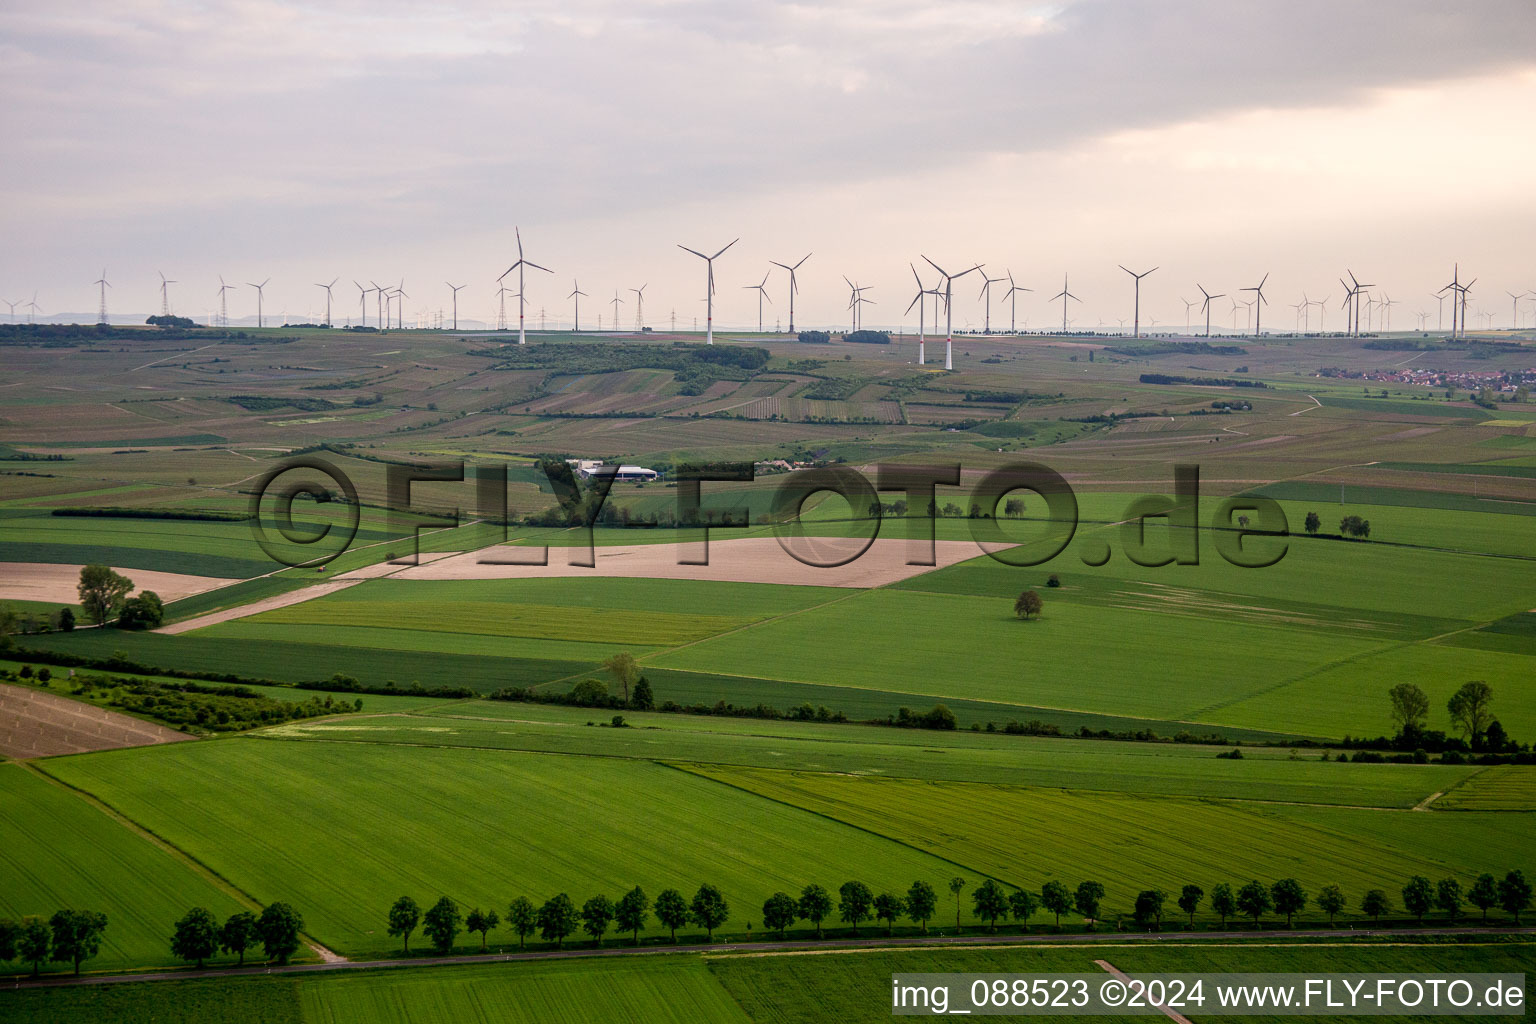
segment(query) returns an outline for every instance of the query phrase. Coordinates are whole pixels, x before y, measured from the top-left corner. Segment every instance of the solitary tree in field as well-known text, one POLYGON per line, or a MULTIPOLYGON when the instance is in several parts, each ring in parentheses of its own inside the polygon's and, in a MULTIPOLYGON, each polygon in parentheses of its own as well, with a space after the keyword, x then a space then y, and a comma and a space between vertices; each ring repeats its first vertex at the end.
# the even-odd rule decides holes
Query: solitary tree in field
POLYGON ((626 706, 630 703, 631 688, 640 676, 640 670, 635 658, 629 652, 621 652, 611 656, 603 662, 603 667, 614 679, 621 689, 626 706))
POLYGON ((1373 918, 1378 925, 1382 915, 1390 911, 1390 903, 1384 891, 1379 889, 1373 889, 1368 891, 1362 899, 1361 908, 1362 912, 1373 918))
POLYGON ((986 879, 974 889, 972 898, 974 916, 988 922, 989 931, 995 931, 995 924, 998 919, 1007 917, 1009 906, 1006 890, 993 879, 986 879))
POLYGON ((81 605, 91 620, 99 625, 108 621, 118 610, 127 596, 133 589, 133 582, 105 565, 90 564, 82 567, 77 590, 81 605))
POLYGON ((602 939, 612 922, 614 914, 614 904, 607 896, 599 894, 588 899, 584 904, 581 910, 583 929, 601 947, 602 939))
POLYGON ((171 953, 180 960, 194 961, 200 970, 205 962, 217 952, 219 939, 217 922, 211 912, 204 908, 194 907, 177 923, 171 941, 171 953))
POLYGON ((496 928, 500 921, 496 911, 482 911, 477 907, 472 909, 465 919, 466 930, 472 933, 479 932, 482 937, 482 953, 486 950, 488 931, 496 928))
POLYGON ((822 922, 831 911, 832 903, 830 894, 818 884, 812 883, 803 889, 798 902, 798 911, 801 918, 810 921, 815 927, 818 940, 822 937, 822 922))
POLYGON ((676 943, 676 930, 687 923, 688 907, 684 898, 677 890, 669 888, 662 891, 658 896, 655 903, 655 915, 662 925, 670 929, 672 943, 676 943))
POLYGON ((41 917, 29 916, 23 918, 19 926, 17 937, 17 958, 22 962, 31 964, 34 978, 38 976, 41 964, 49 959, 51 935, 48 925, 41 917))
POLYGON ((454 901, 446 896, 442 896, 423 916, 423 932, 428 937, 439 954, 446 954, 452 951, 456 937, 462 923, 461 913, 454 901))
POLYGON ((1010 910, 1014 919, 1022 925, 1024 931, 1028 932, 1028 921, 1039 908, 1039 899, 1034 893, 1021 889, 1010 893, 1008 898, 1010 910))
POLYGON ((1482 919, 1486 923, 1488 910, 1499 905, 1499 899, 1497 882, 1492 874, 1484 873, 1479 876, 1468 891, 1468 901, 1482 911, 1482 919))
POLYGON ((1447 708, 1452 721, 1474 747, 1480 742, 1492 718, 1491 705, 1493 697, 1491 687, 1481 680, 1464 683, 1449 700, 1447 708))
POLYGON ((1285 915, 1287 927, 1291 928, 1294 915, 1302 911, 1305 907, 1309 898, 1308 893, 1295 878, 1285 878, 1274 883, 1271 888, 1271 898, 1276 911, 1285 915))
POLYGON ((1270 890, 1254 879, 1241 887, 1236 896, 1237 909, 1244 914, 1252 917, 1256 928, 1262 915, 1272 909, 1272 901, 1270 890))
POLYGON ((638 931, 644 927, 650 908, 650 901, 643 889, 637 885, 616 902, 614 918, 616 927, 621 931, 631 931, 633 944, 638 946, 638 931))
POLYGON ((695 924, 706 928, 707 941, 712 942, 712 934, 714 929, 724 924, 729 918, 729 906, 719 889, 709 884, 701 884, 689 905, 689 919, 695 924))
POLYGON ((1073 900, 1075 908, 1088 924, 1091 929, 1099 917, 1100 905, 1105 893, 1103 885, 1095 881, 1080 882, 1074 893, 1073 900))
POLYGON ((409 955, 409 942, 410 936, 420 922, 421 912, 417 903, 410 896, 401 896, 392 906, 388 914, 388 935, 403 938, 405 954, 409 955))
POLYGON ((520 949, 525 948, 526 937, 537 929, 536 911, 531 901, 526 897, 519 896, 510 902, 507 912, 506 923, 518 936, 520 949))
POLYGON ((573 933, 577 928, 578 915, 575 905, 567 894, 561 893, 547 901, 538 911, 537 920, 542 938, 546 941, 556 941, 557 949, 563 947, 563 939, 573 933))
POLYGON ((968 881, 963 876, 953 876, 949 882, 949 889, 955 898, 956 910, 956 926, 958 932, 961 928, 960 921, 960 896, 968 881))
POLYGON ((1043 602, 1039 594, 1033 590, 1026 590, 1019 595, 1015 602, 1014 609, 1016 616, 1022 619, 1027 619, 1038 616, 1043 608, 1043 602))
POLYGON ((1315 535, 1320 530, 1321 524, 1321 520, 1319 516, 1316 512, 1308 512, 1304 521, 1304 530, 1310 535, 1315 535))
POLYGON ((1160 930, 1160 921, 1167 895, 1164 891, 1157 889, 1140 891, 1134 903, 1133 915, 1138 924, 1144 925, 1150 923, 1160 930))
POLYGON ((886 923, 888 936, 892 934, 894 925, 905 913, 905 903, 902 897, 891 893, 882 893, 875 896, 872 904, 875 918, 886 923))
POLYGON ((1186 884, 1182 889, 1177 901, 1178 906, 1188 916, 1189 926, 1193 929, 1193 918, 1206 893, 1200 886, 1192 884, 1186 884))
POLYGON ((1531 884, 1520 870, 1511 870, 1498 885, 1500 908, 1513 915, 1515 925, 1520 925, 1520 914, 1531 905, 1533 892, 1531 884))
POLYGON ((14 921, 9 919, 0 919, 0 965, 17 958, 17 943, 21 927, 14 921))
POLYGON ((1430 706, 1429 699, 1422 689, 1411 683, 1401 683, 1392 687, 1388 692, 1391 708, 1391 716, 1393 723, 1397 726, 1399 735, 1410 736, 1424 730, 1430 706))
POLYGON ((1226 883, 1219 883, 1212 889, 1210 901, 1212 910, 1219 914, 1221 926, 1225 930, 1227 920, 1236 912, 1237 906, 1234 894, 1230 886, 1226 883))
POLYGON ((1464 899, 1460 884, 1455 878, 1444 878, 1438 882, 1436 886, 1435 901, 1436 907, 1444 913, 1452 923, 1460 916, 1464 899))
POLYGON ((248 911, 240 911, 231 915, 224 923, 220 930, 219 941, 223 952, 236 954, 238 958, 238 965, 243 966, 243 960, 246 950, 255 945, 258 939, 258 922, 256 916, 248 911))
POLYGON ((103 913, 91 911, 60 910, 53 915, 49 922, 52 932, 51 960, 58 962, 73 963, 74 975, 79 976, 82 962, 95 956, 99 950, 102 934, 107 924, 107 917, 103 913))
POLYGON ((1065 884, 1059 881, 1053 880, 1043 884, 1041 890, 1041 903, 1044 908, 1055 915, 1055 925, 1059 930, 1061 914, 1071 911, 1072 903, 1072 896, 1065 884))
POLYGON ((909 889, 906 896, 907 914, 922 926, 923 932, 927 933, 927 924, 936 912, 937 897, 934 889, 927 882, 919 880, 914 882, 909 889))
POLYGON ((1317 898, 1317 903, 1320 909, 1328 915, 1330 927, 1334 924, 1336 916, 1346 910, 1346 900, 1339 886, 1334 883, 1323 887, 1319 892, 1317 898))
POLYGON ((839 892, 839 914, 842 921, 850 925, 855 935, 858 935, 858 927, 861 922, 870 919, 873 895, 867 884, 852 879, 841 886, 839 892))
POLYGON ((788 926, 794 923, 798 914, 798 906, 796 900, 787 893, 776 892, 765 901, 762 910, 764 925, 778 931, 782 940, 788 926))
POLYGON ((1422 876, 1414 875, 1402 889, 1402 897, 1405 910, 1414 915, 1417 921, 1422 924, 1423 918, 1433 904, 1434 890, 1430 881, 1422 876))

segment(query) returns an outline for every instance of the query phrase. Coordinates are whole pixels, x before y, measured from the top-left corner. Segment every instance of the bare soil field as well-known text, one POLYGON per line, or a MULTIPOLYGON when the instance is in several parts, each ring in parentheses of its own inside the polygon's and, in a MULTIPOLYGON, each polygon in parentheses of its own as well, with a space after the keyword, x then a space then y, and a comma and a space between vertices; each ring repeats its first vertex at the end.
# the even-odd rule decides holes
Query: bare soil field
POLYGON ((190 740, 190 736, 159 725, 30 688, 0 684, 0 754, 17 759, 59 755, 190 740))
MULTIPOLYGON (((77 586, 82 566, 77 564, 9 562, 0 564, 0 600, 27 600, 63 604, 74 604, 78 602, 77 586)), ((132 580, 136 588, 154 591, 166 603, 230 584, 232 580, 141 569, 118 569, 118 572, 132 580)))
MULTIPOLYGON (((594 567, 569 564, 572 558, 586 558, 583 548, 549 548, 547 565, 486 564, 483 559, 538 558, 540 548, 503 546, 464 553, 390 574, 393 580, 513 579, 569 577, 634 577, 862 588, 879 587, 978 556, 983 552, 971 542, 937 541, 935 547, 935 566, 907 565, 908 543, 905 539, 877 539, 859 558, 840 566, 807 565, 786 551, 775 538, 711 539, 707 565, 678 564, 681 558, 702 558, 701 543, 667 543, 596 547, 594 567)), ((822 563, 856 554, 863 541, 844 538, 806 538, 792 542, 796 551, 822 563)))

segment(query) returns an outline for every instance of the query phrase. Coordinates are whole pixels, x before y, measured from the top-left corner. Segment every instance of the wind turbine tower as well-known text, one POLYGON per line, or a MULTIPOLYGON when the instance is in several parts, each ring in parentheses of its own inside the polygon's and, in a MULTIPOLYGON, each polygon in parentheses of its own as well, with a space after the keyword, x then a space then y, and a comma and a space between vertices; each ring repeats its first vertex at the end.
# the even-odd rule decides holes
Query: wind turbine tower
POLYGON ((733 240, 711 256, 707 256, 703 253, 678 244, 678 247, 704 260, 707 266, 706 323, 706 344, 713 345, 713 296, 715 289, 713 270, 713 262, 737 242, 739 238, 733 240))
POLYGON ((457 293, 466 285, 455 286, 445 280, 445 285, 451 289, 452 293, 452 322, 454 331, 458 331, 457 320, 457 293))
POLYGON ((248 286, 256 288, 258 292, 258 327, 264 327, 263 303, 264 297, 264 288, 266 284, 270 282, 270 276, 260 284, 256 284, 247 282, 248 286))
POLYGON ((338 277, 328 284, 316 283, 315 286, 325 290, 327 298, 325 324, 327 327, 331 327, 332 291, 333 287, 340 277, 338 277))
POLYGON ((1139 325, 1139 287, 1142 279, 1160 268, 1156 267, 1139 274, 1132 271, 1120 264, 1121 269, 1134 278, 1135 286, 1135 297, 1133 331, 1133 337, 1140 338, 1139 325))
POLYGON ((1069 292, 1068 277, 1064 273, 1064 286, 1061 292, 1057 295, 1052 297, 1052 301, 1058 298, 1062 300, 1063 308, 1062 333, 1066 333, 1068 324, 1067 320, 1068 304, 1068 299, 1081 302, 1080 298, 1069 292))
POLYGON ((942 276, 944 283, 944 290, 943 294, 946 316, 946 334, 945 371, 953 370, 952 349, 953 336, 952 323, 952 303, 953 281, 983 267, 979 263, 964 271, 952 275, 924 255, 923 258, 942 276))
POLYGON ((798 289, 797 287, 796 272, 800 266, 810 258, 813 253, 808 253, 801 260, 792 265, 787 264, 776 261, 770 261, 775 265, 787 270, 790 278, 789 287, 790 302, 789 307, 789 333, 795 333, 794 318, 794 299, 798 289))
POLYGON ((765 299, 771 304, 771 298, 768 297, 766 290, 766 283, 770 272, 765 272, 765 276, 760 284, 743 286, 744 289, 757 291, 759 296, 758 302, 759 308, 759 324, 758 333, 763 333, 763 303, 765 299))
MULTIPOLYGON (((526 260, 524 256, 520 236, 520 229, 515 227, 515 233, 518 250, 518 260, 502 275, 497 279, 499 284, 513 269, 518 270, 519 278, 517 294, 519 327, 518 344, 526 344, 525 327, 525 316, 526 308, 524 271, 528 267, 552 273, 549 269, 526 260)), ((505 329, 504 298, 503 299, 502 323, 499 329, 505 329)))
POLYGON ((112 287, 105 277, 105 269, 103 269, 102 276, 95 284, 98 286, 100 294, 99 302, 98 323, 104 325, 108 323, 108 315, 105 294, 106 288, 112 287))
POLYGON ((1010 287, 1004 297, 1010 302, 1010 334, 1017 335, 1016 306, 1016 295, 1020 292, 1032 292, 1032 289, 1017 286, 1010 269, 1007 276, 1010 287))
POLYGON ((1255 337, 1257 338, 1260 334, 1262 306, 1268 304, 1262 290, 1267 281, 1268 273, 1266 273, 1258 286, 1243 288, 1239 290, 1255 292, 1256 296, 1252 303, 1254 308, 1255 337))
POLYGON ((236 286, 227 285, 220 274, 220 287, 218 290, 218 294, 220 306, 220 326, 227 328, 229 323, 227 313, 227 299, 226 292, 233 289, 236 286))
POLYGON ((1212 300, 1222 297, 1225 297, 1225 293, 1210 294, 1201 285, 1197 283, 1197 287, 1203 295, 1202 312, 1205 317, 1205 337, 1210 338, 1210 312, 1212 300))
POLYGON ((992 284, 1001 282, 1010 278, 1003 277, 992 279, 983 274, 983 286, 978 296, 984 303, 984 334, 990 334, 990 312, 991 298, 990 289, 992 284))
POLYGON ((168 297, 168 285, 174 283, 179 283, 174 280, 168 280, 162 272, 157 271, 161 279, 161 285, 162 309, 161 316, 170 316, 170 311, 168 297))
POLYGON ((633 288, 629 289, 636 294, 636 307, 635 328, 636 332, 643 332, 644 328, 643 311, 643 291, 648 286, 648 282, 637 289, 633 288))
POLYGON ((573 332, 579 333, 579 298, 587 295, 587 293, 581 291, 576 280, 573 277, 573 291, 566 297, 574 299, 574 321, 573 332))
POLYGON ((612 303, 614 307, 613 329, 616 333, 619 329, 619 307, 623 301, 620 299, 618 289, 616 289, 612 303))

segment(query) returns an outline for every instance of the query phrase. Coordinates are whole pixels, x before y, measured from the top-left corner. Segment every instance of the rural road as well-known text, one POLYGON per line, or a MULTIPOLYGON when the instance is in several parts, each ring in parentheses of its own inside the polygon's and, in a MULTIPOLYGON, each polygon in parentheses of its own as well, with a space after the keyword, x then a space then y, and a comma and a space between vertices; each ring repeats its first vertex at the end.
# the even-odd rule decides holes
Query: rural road
POLYGON ((1331 938, 1342 939, 1536 934, 1536 926, 1515 928, 1471 927, 1462 928, 1342 929, 1148 933, 1144 932, 1108 932, 1067 934, 923 936, 812 941, 798 940, 644 946, 615 946, 593 949, 561 950, 356 961, 194 969, 169 969, 126 974, 60 975, 16 979, 8 988, 102 985, 135 982, 399 968, 602 957, 711 952, 717 953, 800 952, 821 949, 903 949, 939 946, 1083 945, 1201 941, 1234 941, 1331 938))

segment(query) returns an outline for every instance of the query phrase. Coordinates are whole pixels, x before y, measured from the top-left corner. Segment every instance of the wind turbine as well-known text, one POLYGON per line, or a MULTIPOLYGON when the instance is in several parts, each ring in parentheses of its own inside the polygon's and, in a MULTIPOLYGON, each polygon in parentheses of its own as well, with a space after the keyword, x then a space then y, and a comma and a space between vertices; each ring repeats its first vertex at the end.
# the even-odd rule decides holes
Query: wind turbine
POLYGON ((174 280, 168 280, 162 272, 158 271, 157 272, 161 278, 162 316, 169 316, 168 289, 168 285, 174 283, 179 283, 174 280))
POLYGON ((1424 326, 1428 315, 1426 311, 1416 311, 1414 315, 1418 318, 1418 325, 1417 329, 1420 333, 1424 333, 1424 326))
POLYGON ((1007 276, 1010 287, 1005 297, 1010 303, 1010 334, 1017 334, 1016 317, 1016 293, 1021 292, 1032 292, 1032 289, 1017 286, 1010 269, 1007 276))
POLYGON ((1384 315, 1383 328, 1384 331, 1390 332, 1390 314, 1392 305, 1400 304, 1400 300, 1392 300, 1384 293, 1380 302, 1380 306, 1384 315))
POLYGON ((1517 294, 1506 290, 1506 292, 1512 299, 1512 328, 1519 329, 1518 306, 1520 299, 1525 297, 1524 293, 1517 294))
POLYGON ((366 327, 366 296, 371 289, 365 288, 354 280, 354 285, 359 288, 360 294, 360 306, 361 322, 360 326, 366 327))
POLYGON ((1302 309, 1304 317, 1304 323, 1303 332, 1310 334, 1310 311, 1312 302, 1304 291, 1303 296, 1302 309))
POLYGON ((588 295, 579 289, 579 285, 573 277, 573 291, 566 297, 574 299, 575 319, 573 328, 573 332, 579 333, 579 298, 588 295))
POLYGON ((613 328, 616 333, 619 329, 618 327, 619 319, 619 305, 623 302, 619 297, 618 289, 616 289, 612 303, 614 307, 614 311, 613 328))
POLYGON ((1253 301, 1254 313, 1255 337, 1260 336, 1260 331, 1262 311, 1262 306, 1268 304, 1262 290, 1269 275, 1267 271, 1263 278, 1258 286, 1243 288, 1239 290, 1255 292, 1256 297, 1253 301))
POLYGON ((526 344, 525 329, 525 305, 526 307, 524 273, 526 267, 553 273, 549 269, 526 260, 524 256, 520 236, 520 229, 515 227, 515 234, 518 251, 518 260, 505 272, 497 279, 499 284, 513 269, 518 269, 519 281, 517 294, 519 323, 518 344, 526 344))
POLYGON ((1321 300, 1314 300, 1312 304, 1316 305, 1319 309, 1320 321, 1319 333, 1326 333, 1326 303, 1332 296, 1326 296, 1321 300))
POLYGON ((707 289, 706 302, 707 306, 706 323, 706 344, 713 345, 712 302, 715 289, 713 273, 713 262, 738 241, 738 237, 711 256, 707 256, 700 252, 679 244, 678 247, 706 261, 707 269, 707 289))
POLYGON ((0 300, 1 301, 5 301, 10 310, 9 315, 11 323, 16 323, 15 307, 19 304, 21 304, 21 300, 12 301, 10 300, 0 300))
POLYGON ((331 318, 332 288, 339 279, 338 277, 328 284, 315 283, 315 286, 325 290, 327 297, 325 323, 327 327, 331 326, 331 318))
POLYGON ((1294 312, 1294 319, 1293 330, 1297 331, 1301 330, 1302 316, 1302 310, 1306 304, 1305 299, 1297 303, 1290 304, 1294 312))
POLYGON ((860 306, 863 301, 861 293, 871 286, 860 287, 854 284, 844 274, 844 279, 850 289, 850 299, 847 308, 852 311, 852 330, 857 332, 860 328, 860 306))
POLYGON ((743 286, 744 289, 757 291, 759 294, 759 333, 763 333, 763 302, 766 298, 771 305, 771 298, 768 297, 766 291, 766 283, 770 272, 765 272, 765 276, 760 284, 743 286))
POLYGON ((1461 301, 1461 322, 1462 336, 1466 338, 1467 326, 1467 313, 1468 295, 1472 286, 1476 283, 1476 277, 1473 280, 1460 287, 1461 301))
POLYGON ((403 290, 403 276, 400 283, 388 296, 395 300, 396 314, 396 326, 403 330, 403 299, 409 297, 403 290))
POLYGON ((35 290, 33 296, 28 304, 29 314, 28 324, 35 323, 35 319, 37 312, 40 308, 36 301, 37 293, 35 290))
POLYGON ((1135 282, 1135 301, 1133 333, 1133 337, 1139 338, 1139 288, 1141 279, 1156 271, 1159 267, 1137 274, 1120 264, 1120 269, 1132 276, 1135 282))
POLYGON ((990 307, 991 301, 990 288, 993 283, 999 283, 1010 278, 1003 277, 992 279, 983 274, 983 285, 979 297, 984 303, 984 334, 990 334, 990 307))
POLYGON ((913 264, 909 263, 909 267, 912 271, 917 285, 917 292, 912 301, 906 309, 904 315, 915 305, 919 307, 919 343, 918 362, 920 366, 925 364, 925 297, 932 294, 937 298, 940 294, 937 289, 926 289, 923 284, 913 264))
POLYGON ((1064 285, 1062 291, 1055 296, 1052 297, 1051 302, 1061 298, 1063 305, 1063 321, 1062 332, 1064 335, 1067 331, 1068 321, 1067 319, 1068 299, 1081 302, 1080 298, 1069 292, 1068 277, 1064 273, 1064 285))
POLYGON ((228 328, 227 303, 226 291, 236 288, 233 286, 227 285, 220 274, 220 287, 218 290, 218 294, 220 306, 220 322, 221 326, 228 328))
POLYGON ((263 309, 264 291, 265 285, 270 282, 270 276, 260 284, 255 284, 247 281, 247 285, 257 289, 258 293, 258 327, 264 327, 263 309))
POLYGON ((1180 300, 1186 307, 1186 335, 1192 334, 1192 328, 1190 314, 1191 307, 1197 303, 1190 300, 1186 300, 1181 297, 1180 300))
POLYGON ((105 269, 103 269, 102 276, 95 284, 98 285, 100 293, 98 323, 104 325, 108 323, 107 306, 105 296, 105 292, 107 288, 112 287, 105 277, 105 269))
POLYGON ((789 307, 789 333, 795 333, 794 320, 794 299, 797 291, 796 270, 811 257, 812 253, 808 253, 801 261, 791 265, 775 261, 769 261, 788 271, 790 276, 789 289, 790 302, 789 307))
POLYGON ((449 282, 445 281, 445 285, 449 287, 452 292, 453 314, 453 330, 457 332, 457 292, 467 285, 454 286, 449 282))
POLYGON ((648 286, 648 282, 637 289, 631 288, 630 290, 636 294, 636 313, 635 328, 638 333, 644 330, 643 311, 643 291, 648 286))
POLYGON ((1201 285, 1197 283, 1197 288, 1201 291, 1203 296, 1202 311, 1205 317, 1205 337, 1210 338, 1210 308, 1212 300, 1221 297, 1225 297, 1225 293, 1210 294, 1201 285))
POLYGON ((974 271, 981 269, 982 265, 978 264, 964 271, 951 275, 925 255, 921 256, 944 278, 944 291, 943 296, 945 305, 946 335, 945 370, 949 371, 953 369, 952 350, 953 333, 952 324, 952 289, 954 280, 974 271))

